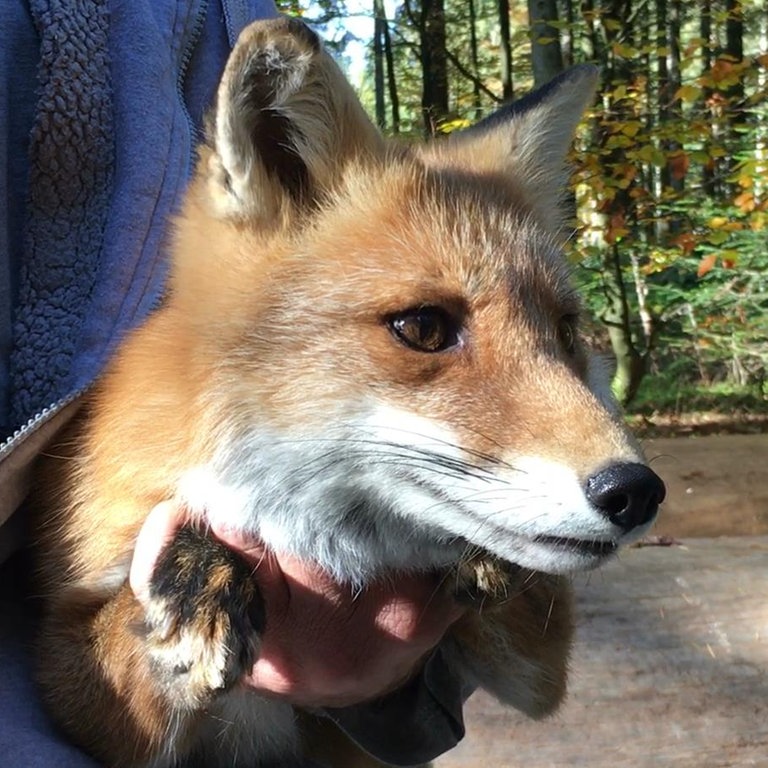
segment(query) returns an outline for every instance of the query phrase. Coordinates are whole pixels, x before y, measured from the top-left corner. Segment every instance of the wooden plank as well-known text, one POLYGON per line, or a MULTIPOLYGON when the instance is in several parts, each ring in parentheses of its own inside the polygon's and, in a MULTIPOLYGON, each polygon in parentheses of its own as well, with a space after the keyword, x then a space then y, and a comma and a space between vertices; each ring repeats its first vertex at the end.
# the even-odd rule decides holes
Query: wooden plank
POLYGON ((467 736, 457 749, 437 762, 437 768, 478 768, 586 766, 590 768, 626 768, 768 766, 768 536, 685 540, 684 546, 632 549, 606 568, 577 583, 580 626, 573 656, 570 696, 558 716, 539 723, 529 722, 480 693, 471 698, 466 707, 467 736))

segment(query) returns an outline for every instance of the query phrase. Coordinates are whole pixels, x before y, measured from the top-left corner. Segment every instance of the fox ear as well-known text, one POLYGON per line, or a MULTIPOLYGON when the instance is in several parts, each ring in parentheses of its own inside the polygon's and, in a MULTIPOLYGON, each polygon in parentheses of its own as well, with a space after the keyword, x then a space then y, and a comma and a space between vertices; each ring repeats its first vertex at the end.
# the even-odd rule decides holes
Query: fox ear
POLYGON ((361 154, 383 152, 383 139, 366 115, 353 90, 314 32, 298 20, 282 17, 252 23, 242 33, 227 63, 218 91, 212 130, 213 152, 209 159, 209 183, 217 213, 224 217, 272 221, 289 208, 310 206, 332 187, 348 161, 361 154))
POLYGON ((554 228, 559 228, 559 203, 565 192, 568 174, 566 159, 575 130, 585 110, 593 102, 599 75, 598 67, 582 65, 568 70, 517 102, 511 103, 452 139, 451 155, 455 152, 462 165, 480 170, 505 174, 513 177, 526 202, 544 222, 558 218, 554 228))

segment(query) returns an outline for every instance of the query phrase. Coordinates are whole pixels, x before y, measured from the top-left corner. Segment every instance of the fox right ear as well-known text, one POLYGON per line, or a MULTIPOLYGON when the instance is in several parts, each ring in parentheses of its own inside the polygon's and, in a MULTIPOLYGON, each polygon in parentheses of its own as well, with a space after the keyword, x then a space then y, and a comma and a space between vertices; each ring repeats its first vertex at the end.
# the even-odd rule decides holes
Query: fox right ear
POLYGON ((355 156, 383 152, 383 139, 366 115, 353 90, 314 32, 298 20, 282 17, 252 23, 242 33, 227 63, 218 91, 212 130, 213 152, 209 160, 209 181, 216 211, 223 217, 273 222, 287 210, 311 206, 336 183, 345 165, 355 156))
POLYGON ((599 74, 598 68, 590 65, 579 65, 568 70, 517 102, 511 103, 467 130, 451 135, 449 141, 437 146, 437 157, 457 160, 465 167, 477 172, 494 172, 513 178, 528 205, 541 221, 554 232, 558 232, 562 224, 559 204, 565 194, 568 175, 567 155, 575 131, 587 106, 593 102, 599 74))

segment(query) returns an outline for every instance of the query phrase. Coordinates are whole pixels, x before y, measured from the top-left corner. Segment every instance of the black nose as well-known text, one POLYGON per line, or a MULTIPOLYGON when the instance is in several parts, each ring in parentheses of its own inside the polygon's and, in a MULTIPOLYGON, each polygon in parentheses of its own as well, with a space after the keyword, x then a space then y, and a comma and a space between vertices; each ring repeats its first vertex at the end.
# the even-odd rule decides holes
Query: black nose
POLYGON ((655 517, 659 505, 664 499, 666 492, 665 485, 658 475, 641 463, 617 463, 609 466, 587 479, 585 489, 588 500, 614 524, 627 531, 650 521, 655 517))

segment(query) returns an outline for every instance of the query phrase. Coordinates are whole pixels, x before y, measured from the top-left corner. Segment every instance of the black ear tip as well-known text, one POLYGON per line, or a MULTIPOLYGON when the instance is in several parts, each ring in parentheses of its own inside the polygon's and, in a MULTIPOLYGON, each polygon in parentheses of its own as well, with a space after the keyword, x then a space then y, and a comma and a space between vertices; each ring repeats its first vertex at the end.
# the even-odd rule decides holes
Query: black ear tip
POLYGON ((544 103, 557 92, 567 88, 574 88, 581 93, 592 92, 596 86, 600 75, 600 68, 592 64, 580 64, 567 69, 540 87, 530 92, 520 99, 502 106, 499 110, 463 132, 475 134, 495 127, 519 116, 544 103))
POLYGON ((569 82, 575 83, 588 81, 596 84, 599 79, 601 71, 599 66, 592 64, 579 64, 568 69, 554 78, 552 82, 562 83, 569 82))
POLYGON ((590 63, 582 63, 571 66, 556 77, 564 76, 579 77, 598 77, 601 71, 600 66, 590 63))
POLYGON ((316 52, 320 50, 321 46, 321 42, 319 36, 304 22, 298 19, 291 17, 284 17, 280 20, 284 25, 287 32, 305 44, 307 47, 316 52))
POLYGON ((600 73, 600 68, 592 64, 579 64, 565 70, 541 86, 537 88, 518 101, 509 106, 514 107, 527 107, 545 100, 549 95, 565 86, 580 86, 585 83, 593 87, 596 86, 600 73))

